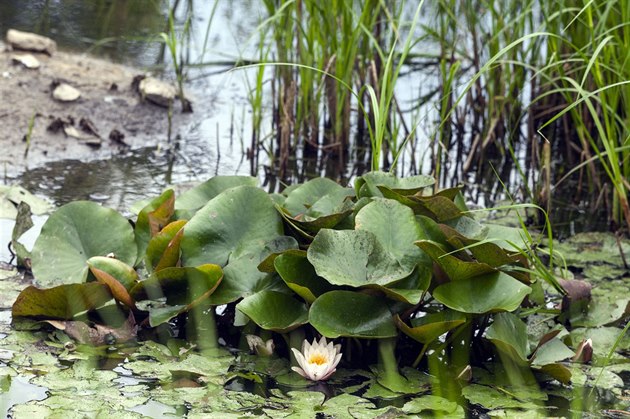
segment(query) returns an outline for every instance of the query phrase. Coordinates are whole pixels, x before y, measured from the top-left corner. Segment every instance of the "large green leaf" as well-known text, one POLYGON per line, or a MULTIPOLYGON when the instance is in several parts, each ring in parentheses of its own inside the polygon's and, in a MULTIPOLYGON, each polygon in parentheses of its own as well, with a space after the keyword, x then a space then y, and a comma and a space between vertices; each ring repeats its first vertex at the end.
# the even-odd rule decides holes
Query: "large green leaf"
POLYGON ((402 267, 411 273, 417 264, 422 263, 429 266, 431 261, 413 243, 423 238, 422 231, 416 220, 412 210, 396 201, 387 199, 377 199, 362 208, 355 217, 355 229, 372 232, 385 251, 393 259, 397 260, 402 267))
POLYGON ((384 338, 397 336, 397 332, 393 319, 384 299, 363 293, 350 291, 332 291, 319 296, 312 305, 309 312, 309 322, 320 333, 329 338, 335 338, 342 336, 364 338, 384 338))
POLYGON ((276 257, 274 264, 276 270, 280 276, 285 282, 289 288, 309 303, 311 303, 320 295, 326 292, 331 291, 333 287, 326 281, 317 275, 314 268, 308 261, 305 251, 295 250, 290 250, 276 257))
POLYGON ((13 305, 12 312, 12 317, 36 317, 40 318, 70 320, 77 314, 99 307, 112 299, 112 295, 107 286, 97 283, 83 283, 62 285, 46 289, 39 289, 33 286, 29 286, 20 293, 13 305))
POLYGON ((225 190, 236 187, 245 185, 254 187, 258 185, 258 179, 247 176, 218 176, 212 178, 201 184, 183 193, 176 199, 175 208, 179 212, 185 212, 192 215, 195 211, 204 206, 208 202, 225 190))
POLYGON ((217 288, 223 278, 223 271, 218 265, 206 264, 196 267, 176 267, 166 268, 155 272, 146 280, 141 282, 131 290, 130 294, 137 301, 146 299, 153 300, 159 300, 165 297, 165 305, 149 307, 150 325, 154 327, 166 322, 178 315, 189 311, 206 301, 217 288))
POLYGON ((383 186, 397 193, 404 195, 412 195, 431 185, 435 184, 435 179, 429 176, 421 175, 402 178, 397 178, 394 174, 386 172, 374 171, 365 174, 356 180, 355 185, 355 189, 357 197, 382 196, 378 188, 379 186, 383 186))
POLYGON ((283 234, 283 228, 281 218, 277 212, 273 202, 263 190, 250 186, 240 186, 222 192, 200 209, 184 228, 184 235, 181 242, 182 262, 183 266, 195 266, 207 263, 214 263, 225 267, 229 260, 250 252, 259 255, 268 241, 283 234))
POLYGON ((531 288, 527 286, 510 276, 502 272, 454 281, 438 286, 433 292, 434 298, 448 307, 454 310, 466 313, 478 314, 501 311, 512 311, 519 307, 525 296, 531 292, 531 288))
POLYGON ((440 222, 457 219, 462 216, 462 211, 451 198, 438 194, 427 196, 423 196, 418 194, 409 196, 396 192, 384 186, 379 186, 378 188, 382 196, 389 199, 395 200, 412 209, 415 214, 429 217, 440 222))
POLYGON ((407 335, 421 343, 427 344, 433 341, 443 334, 467 322, 467 317, 465 314, 451 310, 445 310, 437 313, 428 314, 420 318, 415 318, 411 320, 412 327, 406 325, 397 315, 396 322, 399 328, 407 335))
POLYGON ((235 258, 231 258, 229 264, 224 267, 224 277, 221 285, 214 294, 210 296, 210 302, 215 305, 227 304, 265 289, 286 289, 282 281, 277 275, 268 273, 262 272, 257 269, 258 253, 249 253, 235 258))
POLYGON ((136 260, 137 250, 132 227, 127 220, 115 211, 101 206, 92 202, 78 201, 63 206, 50 216, 42 228, 40 235, 35 243, 32 254, 32 267, 34 276, 40 285, 50 285, 82 282, 86 279, 88 268, 86 261, 93 256, 105 256, 113 252, 116 258, 129 265, 133 265, 136 260))
POLYGON ((553 364, 563 361, 573 357, 576 354, 570 349, 558 338, 553 338, 536 349, 531 361, 531 366, 541 367, 546 365, 553 364))
MULTIPOLYGON (((283 204, 283 208, 287 210, 291 216, 308 213, 314 205, 323 198, 331 194, 338 193, 347 189, 341 186, 335 182, 326 178, 315 178, 307 182, 292 189, 288 194, 283 204)), ((333 202, 330 207, 323 206, 320 215, 326 214, 330 214, 329 210, 341 202, 333 202)), ((344 196, 343 194, 340 199, 343 200, 344 196)), ((318 214, 312 214, 316 217, 318 214)))
POLYGON ((528 361, 527 357, 529 353, 529 348, 527 330, 525 323, 517 316, 511 313, 499 313, 494 316, 494 320, 491 326, 486 331, 485 337, 494 343, 500 352, 508 356, 514 361, 522 364, 528 361))
POLYGON ((208 297, 216 288, 223 278, 223 271, 218 265, 210 264, 206 264, 195 267, 173 267, 154 272, 150 277, 136 285, 131 291, 131 295, 137 300, 142 300, 146 299, 155 300, 165 297, 168 305, 188 305, 195 302, 200 299, 208 297))
POLYGON ((260 262, 258 266, 259 271, 271 273, 275 271, 274 262, 277 257, 285 251, 299 248, 299 244, 295 238, 291 236, 280 236, 266 243, 260 255, 260 262))
POLYGON ((354 191, 349 188, 345 188, 326 178, 316 178, 291 190, 283 204, 277 208, 289 224, 299 232, 303 231, 307 235, 311 235, 323 228, 332 228, 336 226, 352 213, 354 191))
POLYGON ((361 230, 339 230, 322 229, 317 235, 310 246, 307 253, 308 260, 315 268, 318 275, 324 278, 333 285, 345 285, 355 287, 359 287, 369 284, 385 285, 408 276, 411 272, 408 266, 402 266, 385 251, 372 232, 361 230))
POLYGON ((264 329, 284 333, 304 324, 308 322, 308 310, 303 302, 298 301, 292 296, 288 294, 276 291, 269 290, 265 290, 244 298, 236 307, 259 326, 264 329))
POLYGON ((465 261, 460 259, 452 254, 448 254, 446 250, 437 243, 426 240, 416 241, 416 245, 426 252, 442 269, 452 281, 458 281, 497 271, 493 267, 487 264, 474 261, 465 261))

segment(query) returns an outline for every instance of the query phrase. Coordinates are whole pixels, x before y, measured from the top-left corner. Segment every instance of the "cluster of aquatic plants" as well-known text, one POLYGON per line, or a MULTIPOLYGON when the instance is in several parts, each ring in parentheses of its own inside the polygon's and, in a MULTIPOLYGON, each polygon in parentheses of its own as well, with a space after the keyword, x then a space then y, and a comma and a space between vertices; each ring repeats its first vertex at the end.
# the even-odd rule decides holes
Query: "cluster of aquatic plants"
MULTIPOLYGON (((457 187, 433 193, 434 179, 423 175, 401 179, 385 172, 371 172, 357 179, 352 189, 321 177, 286 189, 282 194, 267 194, 251 177, 216 177, 176 197, 171 189, 143 206, 133 224, 119 213, 90 202, 73 202, 58 209, 46 222, 31 254, 33 275, 40 288, 31 285, 20 294, 12 308, 14 328, 55 327, 80 343, 108 345, 141 337, 159 339, 176 334, 193 342, 199 349, 212 352, 227 340, 246 349, 248 344, 263 356, 277 352, 287 357, 310 336, 335 339, 334 344, 306 345, 304 354, 294 351, 296 371, 311 379, 328 378, 341 358, 342 367, 371 367, 379 385, 394 393, 418 393, 405 366, 416 367, 424 360, 441 383, 470 379, 471 366, 481 365, 495 354, 512 374, 530 371, 568 384, 572 370, 560 360, 588 360, 588 356, 574 353, 567 345, 589 349, 588 338, 572 342, 561 324, 553 324, 529 339, 524 306, 531 315, 544 306, 543 288, 565 292, 555 279, 541 285, 529 267, 530 244, 516 229, 480 224, 466 208, 457 187)), ((573 320, 580 305, 566 303, 560 315, 573 320)), ((623 307, 605 323, 617 322, 628 311, 623 307)))

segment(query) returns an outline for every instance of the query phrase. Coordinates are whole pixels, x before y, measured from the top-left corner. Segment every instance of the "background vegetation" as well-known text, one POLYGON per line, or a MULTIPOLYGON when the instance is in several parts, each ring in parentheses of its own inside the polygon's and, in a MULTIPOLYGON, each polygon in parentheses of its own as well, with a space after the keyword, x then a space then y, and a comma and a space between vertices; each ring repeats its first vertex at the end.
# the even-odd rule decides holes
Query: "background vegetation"
POLYGON ((628 113, 630 10, 625 2, 601 1, 518 1, 509 0, 466 2, 444 0, 436 2, 330 1, 325 8, 318 1, 265 1, 269 18, 258 29, 265 42, 260 42, 261 73, 253 86, 252 103, 255 117, 265 105, 263 90, 271 85, 273 131, 254 123, 250 149, 268 154, 273 173, 285 182, 321 174, 345 180, 370 168, 392 169, 403 175, 432 172, 443 187, 463 182, 484 202, 495 202, 505 191, 505 182, 510 196, 537 203, 553 212, 558 206, 601 218, 600 228, 629 226, 630 214, 627 197, 629 168, 628 153, 630 126, 628 113), (273 78, 262 74, 263 66, 273 66, 273 78))

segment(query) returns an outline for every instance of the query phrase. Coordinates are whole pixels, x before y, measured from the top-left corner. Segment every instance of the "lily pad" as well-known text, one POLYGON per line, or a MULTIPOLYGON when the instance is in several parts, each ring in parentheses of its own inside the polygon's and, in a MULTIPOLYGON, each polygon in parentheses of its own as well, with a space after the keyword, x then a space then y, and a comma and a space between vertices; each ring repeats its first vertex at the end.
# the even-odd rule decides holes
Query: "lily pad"
POLYGON ((406 403, 403 407, 403 411, 408 414, 419 414, 423 411, 431 411, 447 413, 453 413, 459 406, 458 404, 442 397, 431 395, 426 395, 424 396, 418 397, 406 403))
POLYGON ((516 362, 525 363, 528 361, 527 357, 529 353, 529 348, 526 325, 515 315, 511 313, 499 313, 494 316, 494 321, 491 326, 487 329, 485 337, 494 343, 497 348, 516 362))
POLYGON ((243 299, 236 307, 259 326, 264 329, 285 333, 308 322, 308 310, 303 302, 299 302, 289 294, 268 290, 264 290, 243 299))
POLYGON ((271 273, 275 272, 274 263, 276 257, 288 250, 295 250, 299 248, 299 245, 296 239, 290 236, 280 236, 266 243, 260 255, 260 262, 258 266, 258 269, 263 272, 271 273))
POLYGON ((329 338, 336 338, 340 336, 367 338, 384 338, 397 336, 396 329, 391 313, 383 299, 371 295, 350 291, 331 291, 317 298, 310 308, 309 315, 309 321, 314 328, 323 335, 329 338))
POLYGON ((47 201, 32 194, 22 187, 17 185, 12 186, 0 185, 0 218, 5 218, 14 219, 17 214, 16 207, 22 202, 28 204, 33 214, 38 215, 46 214, 52 210, 53 206, 47 201))
POLYGON ((378 171, 374 171, 365 174, 356 180, 355 185, 355 189, 357 197, 372 196, 382 196, 377 186, 384 186, 393 191, 405 195, 412 195, 426 188, 435 184, 435 179, 429 176, 421 175, 399 178, 391 173, 378 171))
POLYGON ((448 252, 437 243, 426 240, 416 241, 416 245, 426 252, 442 269, 447 275, 451 281, 459 281, 486 274, 496 272, 496 269, 487 264, 474 261, 465 261, 448 252))
POLYGON ((506 392, 502 392, 494 388, 477 384, 471 384, 462 389, 462 395, 471 403, 482 406, 487 409, 491 410, 499 408, 511 408, 532 409, 536 409, 543 406, 538 403, 526 400, 520 400, 512 396, 506 392))
POLYGON ((276 270, 280 276, 285 282, 289 288, 310 304, 319 296, 333 289, 333 287, 325 280, 317 275, 314 268, 309 262, 305 251, 295 250, 290 250, 280 255, 275 259, 274 264, 276 270))
POLYGON ((538 348, 532 358, 531 366, 542 366, 555 363, 566 360, 573 357, 576 354, 570 349, 558 338, 553 338, 538 348))
POLYGON ((184 228, 184 236, 181 243, 182 259, 183 266, 195 266, 206 263, 213 263, 222 266, 226 266, 229 260, 250 252, 254 252, 259 255, 268 241, 283 234, 282 220, 276 210, 273 202, 263 190, 250 186, 240 186, 223 191, 197 212, 184 228))
POLYGON ((333 209, 341 203, 345 196, 353 195, 352 190, 341 186, 337 183, 327 178, 315 178, 294 188, 289 192, 283 204, 283 208, 287 210, 290 215, 294 217, 300 214, 309 214, 315 204, 316 210, 309 215, 315 218, 322 215, 327 215, 331 213, 333 209), (338 197, 341 200, 323 202, 319 204, 320 208, 317 210, 317 203, 324 198, 347 190, 347 194, 342 194, 338 197))
POLYGON ((467 317, 465 314, 451 310, 446 310, 436 313, 428 314, 420 318, 415 318, 411 320, 412 327, 406 325, 397 315, 395 319, 398 326, 404 333, 421 343, 427 344, 433 341, 443 334, 467 322, 467 317))
POLYGON ((257 178, 246 176, 218 176, 212 178, 201 184, 183 193, 176 199, 175 208, 178 213, 186 213, 186 215, 192 215, 212 199, 227 189, 245 185, 255 187, 259 184, 257 178))
POLYGON ((278 209, 289 225, 304 237, 311 240, 313 235, 323 228, 332 228, 337 226, 351 214, 354 204, 351 198, 354 197, 354 191, 349 188, 345 188, 328 179, 322 178, 316 178, 296 187, 289 192, 287 198, 278 209))
POLYGON ((502 272, 454 281, 438 286, 433 292, 434 298, 453 310, 467 313, 478 314, 501 311, 512 311, 519 307, 525 296, 531 292, 531 288, 527 286, 510 276, 502 272))
POLYGON ((92 202, 78 201, 63 206, 50 216, 42 228, 41 233, 34 245, 32 253, 32 270, 37 282, 42 285, 52 285, 64 283, 80 283, 86 279, 88 271, 87 260, 94 256, 105 256, 113 252, 116 258, 129 265, 133 265, 136 260, 137 250, 132 227, 127 220, 115 211, 101 206, 92 202))
POLYGON ((418 263, 430 264, 429 259, 413 243, 423 238, 422 231, 411 209, 395 201, 386 199, 377 199, 362 208, 355 217, 355 229, 372 232, 383 248, 390 256, 411 272, 418 263))
POLYGON ((248 296, 260 291, 267 289, 283 290, 286 291, 286 287, 278 275, 261 272, 257 269, 256 263, 259 259, 258 253, 249 253, 236 258, 230 259, 230 263, 223 268, 224 273, 224 277, 220 287, 210 297, 210 302, 215 305, 226 304, 248 296))
POLYGON ((363 230, 338 230, 322 229, 317 235, 309 247, 307 254, 308 260, 315 268, 318 275, 324 278, 333 285, 345 285, 355 287, 359 287, 369 284, 386 285, 409 276, 413 270, 413 258, 406 258, 404 266, 383 248, 373 233, 363 230))
POLYGON ((87 283, 83 284, 68 284, 46 289, 39 289, 31 285, 21 292, 12 307, 12 317, 39 317, 49 319, 71 320, 79 313, 99 307, 112 299, 112 295, 107 286, 97 283, 87 283))

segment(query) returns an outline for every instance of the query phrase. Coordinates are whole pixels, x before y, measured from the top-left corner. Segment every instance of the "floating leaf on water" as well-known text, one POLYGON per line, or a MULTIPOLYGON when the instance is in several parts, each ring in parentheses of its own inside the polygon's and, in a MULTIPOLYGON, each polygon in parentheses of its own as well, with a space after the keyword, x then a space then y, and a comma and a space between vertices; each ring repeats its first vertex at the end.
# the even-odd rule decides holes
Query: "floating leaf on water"
MULTIPOLYGON (((16 206, 23 202, 27 204, 30 208, 32 213, 36 215, 48 214, 54 207, 47 201, 34 195, 22 187, 17 185, 11 186, 0 185, 0 203, 8 201, 9 202, 16 206)), ((6 218, 4 214, 0 211, 0 218, 6 218)), ((0 204, 0 208, 4 207, 0 204)), ((7 218, 13 218, 12 216, 7 218)))
POLYGON ((50 216, 43 226, 40 235, 36 241, 32 253, 32 270, 38 284, 45 286, 72 282, 77 283, 85 281, 88 271, 87 260, 94 256, 104 256, 113 253, 117 259, 129 265, 133 265, 136 259, 137 249, 132 228, 128 221, 114 210, 102 207, 96 203, 84 201, 77 201, 61 207, 50 216))
POLYGON ((462 389, 462 395, 471 403, 479 405, 490 410, 504 408, 537 409, 543 407, 543 405, 530 400, 520 400, 517 393, 511 395, 509 391, 499 391, 499 389, 477 384, 470 384, 462 389))
POLYGON ((431 395, 425 395, 414 399, 404 404, 402 410, 407 414, 419 414, 424 411, 430 410, 429 411, 449 413, 454 413, 459 406, 456 402, 450 401, 442 397, 431 395))

